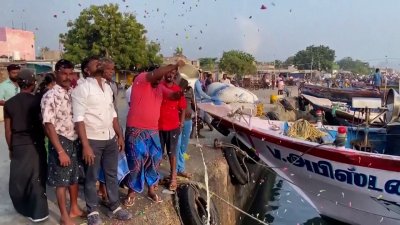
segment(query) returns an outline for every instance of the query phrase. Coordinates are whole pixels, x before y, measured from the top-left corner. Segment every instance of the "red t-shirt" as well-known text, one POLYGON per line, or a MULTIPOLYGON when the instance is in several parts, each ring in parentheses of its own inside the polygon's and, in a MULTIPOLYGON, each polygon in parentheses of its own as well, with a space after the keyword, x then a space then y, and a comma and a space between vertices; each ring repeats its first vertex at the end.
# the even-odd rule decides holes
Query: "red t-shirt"
MULTIPOLYGON (((186 101, 183 95, 179 100, 171 100, 165 97, 162 101, 160 113, 159 124, 159 130, 168 131, 173 130, 179 128, 180 124, 180 114, 179 112, 184 109, 186 109, 186 101)), ((180 91, 181 89, 178 85, 174 84, 173 85, 169 87, 165 82, 163 82, 159 85, 169 90, 172 92, 180 91)))
POLYGON ((130 106, 127 118, 127 127, 133 127, 143 129, 154 130, 158 130, 158 123, 160 115, 160 109, 163 98, 163 91, 161 85, 159 85, 155 88, 152 87, 150 82, 146 79, 146 72, 145 72, 138 75, 134 81, 132 85, 132 89, 130 101, 130 106))

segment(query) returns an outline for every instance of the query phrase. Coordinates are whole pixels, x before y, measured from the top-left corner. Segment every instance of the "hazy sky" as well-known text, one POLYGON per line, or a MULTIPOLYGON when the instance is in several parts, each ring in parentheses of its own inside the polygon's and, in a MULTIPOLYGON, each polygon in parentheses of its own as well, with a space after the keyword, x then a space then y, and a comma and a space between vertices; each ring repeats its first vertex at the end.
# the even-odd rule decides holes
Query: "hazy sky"
POLYGON ((38 49, 47 46, 53 49, 58 49, 58 35, 67 31, 66 25, 67 21, 77 18, 81 10, 93 4, 118 3, 121 11, 133 12, 140 23, 144 24, 148 32, 147 37, 151 40, 158 41, 161 45, 161 52, 166 56, 171 55, 177 46, 182 46, 184 54, 191 58, 206 57, 220 57, 222 52, 234 49, 246 51, 254 55, 258 61, 270 61, 276 58, 283 60, 310 45, 327 45, 336 51, 336 60, 349 56, 369 62, 374 65, 385 65, 386 57, 389 65, 400 67, 400 31, 399 27, 400 19, 400 0, 275 0, 271 1, 245 0, 114 0, 0 0, 0 26, 20 28, 23 26, 36 33, 36 45, 38 49), (260 5, 265 5, 268 9, 262 10, 260 5))

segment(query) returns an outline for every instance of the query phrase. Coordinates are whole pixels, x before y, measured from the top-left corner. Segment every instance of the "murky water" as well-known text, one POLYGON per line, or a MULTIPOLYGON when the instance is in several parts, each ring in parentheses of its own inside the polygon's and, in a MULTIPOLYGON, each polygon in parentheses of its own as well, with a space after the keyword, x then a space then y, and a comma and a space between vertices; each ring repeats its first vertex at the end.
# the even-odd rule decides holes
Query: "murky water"
MULTIPOLYGON (((321 218, 321 217, 314 208, 296 192, 287 182, 276 176, 271 172, 267 172, 265 181, 259 189, 255 197, 253 204, 248 212, 263 221, 264 221, 272 225, 344 225, 346 224, 329 219, 321 218)), ((241 225, 259 225, 260 223, 248 217, 244 217, 241 225)))

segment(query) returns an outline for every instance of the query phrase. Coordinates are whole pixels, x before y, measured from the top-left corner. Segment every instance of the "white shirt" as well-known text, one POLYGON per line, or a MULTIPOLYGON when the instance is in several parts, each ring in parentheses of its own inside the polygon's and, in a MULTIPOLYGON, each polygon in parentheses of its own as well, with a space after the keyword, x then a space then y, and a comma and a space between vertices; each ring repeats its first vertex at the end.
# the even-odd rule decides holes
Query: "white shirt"
POLYGON ((95 140, 110 140, 115 136, 115 132, 113 128, 113 119, 117 117, 117 114, 114 108, 113 101, 113 93, 110 86, 106 84, 106 80, 102 78, 102 83, 103 91, 100 87, 96 79, 94 78, 86 78, 86 81, 81 83, 73 90, 72 95, 73 119, 74 122, 84 122, 87 136, 88 139, 95 140))
POLYGON ((130 87, 126 90, 125 97, 128 104, 129 106, 130 102, 131 93, 132 87, 132 86, 133 85, 129 86, 130 87))
POLYGON ((231 83, 230 79, 226 78, 227 79, 221 79, 221 81, 219 82, 227 84, 231 84, 231 83))
POLYGON ((85 78, 81 77, 77 80, 77 85, 79 85, 85 82, 87 80, 85 78))

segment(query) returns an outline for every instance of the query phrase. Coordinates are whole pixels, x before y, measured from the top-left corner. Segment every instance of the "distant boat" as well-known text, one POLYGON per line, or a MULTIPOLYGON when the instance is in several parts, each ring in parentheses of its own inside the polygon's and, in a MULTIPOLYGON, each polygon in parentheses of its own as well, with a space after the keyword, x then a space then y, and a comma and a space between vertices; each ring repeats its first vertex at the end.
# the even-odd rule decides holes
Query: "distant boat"
POLYGON ((308 84, 301 84, 299 88, 299 93, 308 95, 320 98, 325 98, 331 101, 339 102, 343 102, 351 104, 352 98, 355 97, 379 98, 382 98, 383 94, 376 91, 370 88, 329 88, 325 86, 316 85, 308 84))
MULTIPOLYGON (((325 112, 330 114, 329 116, 338 118, 346 120, 349 124, 356 125, 360 124, 365 122, 366 117, 365 113, 361 110, 356 110, 352 108, 349 104, 342 102, 335 102, 330 100, 326 98, 321 98, 308 95, 304 94, 299 95, 307 100, 313 107, 316 110, 320 109, 325 112)), ((381 110, 376 110, 370 113, 369 118, 370 121, 374 120, 373 124, 380 125, 384 124, 384 117, 383 113, 384 109, 383 106, 381 110)), ((368 98, 372 101, 377 100, 381 103, 381 98, 368 98)), ((329 125, 335 125, 334 123, 329 125)), ((326 113, 326 118, 328 116, 326 113)))
POLYGON ((255 149, 260 159, 280 176, 289 182, 300 195, 307 201, 322 215, 351 224, 366 225, 375 225, 379 224, 400 225, 400 138, 400 124, 393 123, 385 128, 371 128, 363 130, 358 127, 323 126, 331 140, 322 144, 287 136, 287 129, 294 124, 283 121, 272 121, 247 115, 240 109, 234 109, 230 104, 215 105, 211 103, 199 103, 198 108, 207 112, 218 122, 218 126, 228 132, 220 132, 226 135, 232 134, 249 148, 255 149), (337 147, 333 144, 339 135, 339 131, 348 133, 344 147, 337 147), (368 145, 361 145, 366 135, 368 139, 368 145), (370 152, 356 150, 357 146, 370 152))

